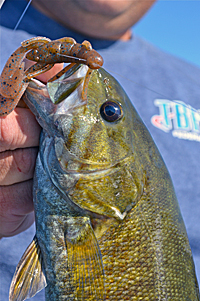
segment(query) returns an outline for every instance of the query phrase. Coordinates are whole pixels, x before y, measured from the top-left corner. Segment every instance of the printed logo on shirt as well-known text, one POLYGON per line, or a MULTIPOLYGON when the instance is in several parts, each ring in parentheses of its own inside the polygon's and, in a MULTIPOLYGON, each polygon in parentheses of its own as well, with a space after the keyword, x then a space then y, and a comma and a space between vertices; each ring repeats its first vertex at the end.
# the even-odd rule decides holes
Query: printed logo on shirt
POLYGON ((151 123, 156 127, 165 132, 169 132, 172 131, 172 135, 180 139, 193 140, 200 142, 200 110, 197 110, 188 105, 183 102, 179 101, 170 101, 166 99, 157 99, 153 102, 159 109, 159 115, 154 115, 151 119, 151 123))

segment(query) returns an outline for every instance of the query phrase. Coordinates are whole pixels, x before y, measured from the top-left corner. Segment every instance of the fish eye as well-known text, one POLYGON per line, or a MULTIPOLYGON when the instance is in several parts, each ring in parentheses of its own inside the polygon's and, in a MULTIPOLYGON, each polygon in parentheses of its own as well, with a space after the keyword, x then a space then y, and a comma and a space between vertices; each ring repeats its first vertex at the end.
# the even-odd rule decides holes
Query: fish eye
POLYGON ((108 122, 113 122, 118 120, 122 118, 123 114, 122 108, 119 103, 116 102, 112 100, 109 100, 102 104, 100 108, 100 113, 103 119, 108 122))

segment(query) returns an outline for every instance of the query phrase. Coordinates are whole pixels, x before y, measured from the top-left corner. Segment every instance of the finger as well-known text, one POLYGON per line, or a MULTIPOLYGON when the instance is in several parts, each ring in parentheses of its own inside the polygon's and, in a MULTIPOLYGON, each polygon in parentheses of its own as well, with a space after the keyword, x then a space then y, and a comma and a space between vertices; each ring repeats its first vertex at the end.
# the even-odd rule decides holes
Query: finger
MULTIPOLYGON (((47 81, 63 69, 64 64, 62 63, 58 63, 60 64, 55 64, 50 70, 37 76, 36 78, 39 80, 43 81, 41 82, 47 83, 47 81)), ((27 59, 24 60, 25 64, 25 69, 28 69, 30 67, 34 64, 34 62, 27 59)))
POLYGON ((32 212, 22 217, 13 215, 11 219, 9 221, 7 218, 3 220, 0 221, 0 239, 3 237, 8 237, 16 235, 24 231, 30 227, 34 222, 35 220, 35 216, 34 212, 32 212))
POLYGON ((34 116, 29 109, 20 108, 16 108, 15 110, 8 115, 4 117, 0 117, 0 152, 8 150, 13 150, 17 148, 24 148, 38 146, 39 144, 39 137, 41 129, 34 116))
POLYGON ((10 185, 16 183, 22 182, 33 178, 34 171, 36 158, 37 157, 38 149, 37 147, 33 148, 25 148, 17 149, 14 151, 7 151, 0 153, 0 185, 10 185))
POLYGON ((33 210, 34 209, 33 204, 32 188, 33 180, 23 182, 8 186, 0 186, 0 236, 11 236, 21 232, 28 228, 34 221, 33 210))
POLYGON ((62 63, 60 64, 56 64, 48 71, 36 77, 37 79, 43 81, 41 82, 47 83, 47 81, 63 69, 63 65, 65 64, 62 63))

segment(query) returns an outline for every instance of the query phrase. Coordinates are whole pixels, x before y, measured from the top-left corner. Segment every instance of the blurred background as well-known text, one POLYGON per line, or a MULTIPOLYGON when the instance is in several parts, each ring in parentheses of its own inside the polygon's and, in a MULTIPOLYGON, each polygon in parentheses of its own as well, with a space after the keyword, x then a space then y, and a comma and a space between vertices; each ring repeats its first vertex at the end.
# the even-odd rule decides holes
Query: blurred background
POLYGON ((200 67, 200 0, 158 0, 151 9, 134 27, 134 32, 147 40, 159 48, 199 66, 200 67))

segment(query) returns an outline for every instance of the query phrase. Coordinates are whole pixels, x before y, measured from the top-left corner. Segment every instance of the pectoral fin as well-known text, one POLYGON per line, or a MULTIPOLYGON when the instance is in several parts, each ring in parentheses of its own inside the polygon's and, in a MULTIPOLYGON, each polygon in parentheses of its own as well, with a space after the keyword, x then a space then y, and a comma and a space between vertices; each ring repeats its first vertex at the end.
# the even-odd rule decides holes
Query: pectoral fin
POLYGON ((39 247, 38 242, 36 237, 34 237, 33 241, 28 247, 22 257, 17 267, 14 275, 12 281, 9 294, 9 301, 22 301, 32 297, 46 286, 46 280, 44 274, 42 270, 42 258, 41 251, 39 247))
POLYGON ((104 276, 100 250, 94 233, 88 217, 80 217, 74 218, 74 217, 69 219, 67 230, 65 234, 65 238, 68 256, 69 271, 71 269, 72 285, 74 288, 74 297, 76 297, 76 300, 85 300, 89 301, 96 300, 104 300, 104 276))

